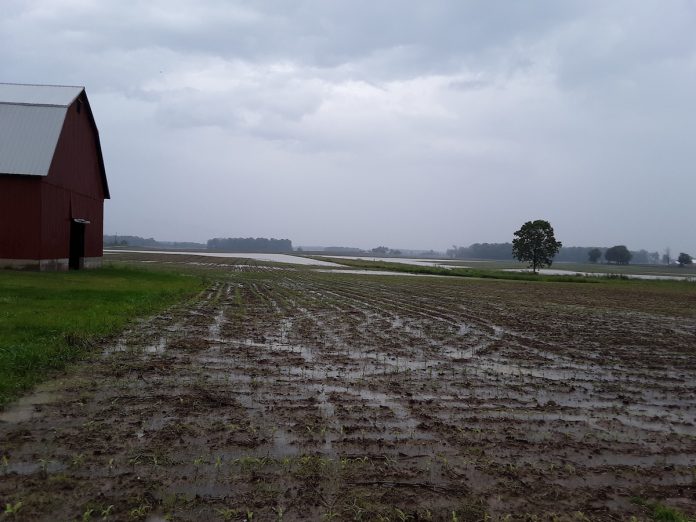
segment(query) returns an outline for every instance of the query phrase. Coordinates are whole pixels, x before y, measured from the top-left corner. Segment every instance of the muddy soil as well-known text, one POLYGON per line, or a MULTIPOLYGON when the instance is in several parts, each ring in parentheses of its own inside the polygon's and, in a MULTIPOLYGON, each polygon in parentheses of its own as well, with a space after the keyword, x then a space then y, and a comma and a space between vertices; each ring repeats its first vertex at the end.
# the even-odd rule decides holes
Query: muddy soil
POLYGON ((626 285, 537 284, 449 279, 365 276, 279 269, 220 273, 197 301, 137 325, 93 358, 0 413, 0 499, 8 520, 602 520, 651 519, 635 498, 653 499, 693 515, 696 511, 696 300, 694 294, 659 292, 626 285))

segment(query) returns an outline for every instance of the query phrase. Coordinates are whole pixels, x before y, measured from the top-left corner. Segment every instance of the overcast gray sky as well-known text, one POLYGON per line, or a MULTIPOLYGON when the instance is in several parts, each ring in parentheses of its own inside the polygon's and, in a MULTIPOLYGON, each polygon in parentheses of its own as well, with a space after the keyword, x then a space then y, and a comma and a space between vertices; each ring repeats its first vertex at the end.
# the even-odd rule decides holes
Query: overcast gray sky
POLYGON ((696 2, 673 0, 490 1, 318 0, 231 1, 225 0, 3 0, 0 21, 0 81, 85 85, 99 127, 112 197, 106 204, 105 233, 146 235, 165 240, 203 240, 218 236, 255 236, 291 238, 295 245, 338 245, 444 249, 453 244, 511 241, 513 232, 527 219, 550 219, 558 238, 570 246, 627 244, 628 248, 696 252, 696 35, 696 2))

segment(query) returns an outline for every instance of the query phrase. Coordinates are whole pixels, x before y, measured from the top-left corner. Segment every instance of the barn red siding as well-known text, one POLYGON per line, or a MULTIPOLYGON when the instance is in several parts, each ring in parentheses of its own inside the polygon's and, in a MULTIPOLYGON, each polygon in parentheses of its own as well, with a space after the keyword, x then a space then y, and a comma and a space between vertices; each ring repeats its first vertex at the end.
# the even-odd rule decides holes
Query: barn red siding
POLYGON ((41 236, 41 246, 40 259, 64 259, 69 257, 70 221, 70 193, 61 188, 43 183, 41 190, 41 205, 42 211, 41 236))
POLYGON ((0 179, 0 259, 39 259, 41 243, 41 178, 37 177, 2 175, 0 179))
POLYGON ((64 188, 76 193, 103 200, 104 194, 99 167, 96 137, 93 131, 85 104, 76 100, 68 109, 60 136, 54 154, 48 175, 44 178, 44 182, 64 188), (78 102, 82 107, 81 111, 77 112, 78 102))
POLYGON ((70 226, 71 218, 83 219, 90 222, 85 229, 85 257, 98 257, 103 255, 103 201, 73 193, 66 189, 52 185, 44 183, 41 190, 42 224, 41 259, 60 259, 69 257, 70 226))
POLYGON ((90 221, 85 230, 85 257, 98 257, 103 255, 103 206, 104 192, 99 163, 97 138, 93 130, 89 114, 84 103, 77 100, 68 109, 61 133, 48 174, 43 180, 42 199, 43 216, 42 221, 42 258, 68 258, 69 246, 70 222, 71 218, 78 218, 90 221))

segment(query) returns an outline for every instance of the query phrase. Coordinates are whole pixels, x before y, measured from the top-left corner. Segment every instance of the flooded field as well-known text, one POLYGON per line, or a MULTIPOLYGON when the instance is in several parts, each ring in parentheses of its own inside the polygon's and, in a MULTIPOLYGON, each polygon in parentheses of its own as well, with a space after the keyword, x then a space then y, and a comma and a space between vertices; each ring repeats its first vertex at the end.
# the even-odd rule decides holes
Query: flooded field
POLYGON ((167 251, 151 250, 105 249, 104 252, 107 256, 111 256, 125 254, 136 254, 137 256, 148 255, 154 255, 160 258, 163 256, 173 256, 198 257, 218 259, 247 259, 265 262, 279 263, 312 266, 334 267, 341 266, 331 262, 288 254, 256 253, 239 253, 196 251, 179 251, 173 250, 167 251))
MULTIPOLYGON (((688 281, 696 281, 696 275, 688 275, 680 276, 657 274, 618 273, 602 272, 588 272, 560 269, 548 269, 544 268, 537 271, 543 275, 566 275, 570 276, 577 275, 591 277, 619 275, 625 278, 631 279, 648 280, 665 280, 688 281)), ((531 272, 531 269, 503 269, 503 271, 516 272, 531 272)))
POLYGON ((455 267, 460 268, 468 268, 467 264, 474 264, 478 261, 470 261, 468 260, 464 262, 453 260, 439 260, 414 258, 392 257, 358 256, 335 256, 327 255, 325 256, 314 256, 317 257, 325 257, 335 259, 362 260, 366 261, 398 263, 419 266, 426 266, 444 268, 451 268, 455 267))
POLYGON ((654 284, 552 284, 349 274, 277 269, 211 272, 211 285, 198 299, 138 325, 103 347, 105 352, 8 408, 0 419, 0 502, 16 509, 16 520, 454 520, 650 520, 649 513, 636 499, 653 500, 694 515, 696 506, 696 297, 692 289, 654 284))

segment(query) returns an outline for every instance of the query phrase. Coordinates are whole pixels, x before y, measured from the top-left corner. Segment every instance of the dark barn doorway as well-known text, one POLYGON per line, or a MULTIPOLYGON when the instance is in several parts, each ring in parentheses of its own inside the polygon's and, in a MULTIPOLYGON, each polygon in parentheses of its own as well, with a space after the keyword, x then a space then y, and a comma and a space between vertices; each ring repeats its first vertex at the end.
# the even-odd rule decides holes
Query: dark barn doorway
POLYGON ((76 270, 81 269, 85 250, 85 227, 89 222, 84 220, 75 219, 71 220, 70 235, 69 269, 76 270))

